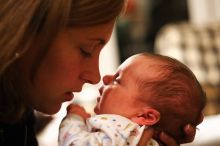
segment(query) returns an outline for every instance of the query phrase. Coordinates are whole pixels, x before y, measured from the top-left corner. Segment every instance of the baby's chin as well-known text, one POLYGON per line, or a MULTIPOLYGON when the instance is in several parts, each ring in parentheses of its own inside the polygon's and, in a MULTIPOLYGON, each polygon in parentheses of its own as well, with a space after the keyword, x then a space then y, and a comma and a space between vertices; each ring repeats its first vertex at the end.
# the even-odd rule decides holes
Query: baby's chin
POLYGON ((96 106, 94 109, 94 113, 96 114, 100 114, 100 111, 98 107, 96 106))

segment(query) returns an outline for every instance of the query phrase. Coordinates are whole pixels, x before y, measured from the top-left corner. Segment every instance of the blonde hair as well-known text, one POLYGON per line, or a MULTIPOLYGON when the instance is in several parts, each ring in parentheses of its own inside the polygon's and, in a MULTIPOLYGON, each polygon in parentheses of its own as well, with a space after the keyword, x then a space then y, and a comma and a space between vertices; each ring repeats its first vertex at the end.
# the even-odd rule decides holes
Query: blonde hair
POLYGON ((41 40, 40 44, 35 44, 42 48, 46 48, 39 54, 39 61, 35 64, 39 64, 48 50, 49 46, 57 34, 63 27, 86 26, 94 25, 104 23, 114 19, 119 15, 125 6, 125 0, 9 0, 0 2, 0 33, 1 37, 0 42, 0 121, 8 121, 14 117, 15 119, 19 119, 25 110, 24 105, 22 102, 21 92, 19 88, 18 81, 19 75, 16 71, 16 60, 20 58, 29 49, 31 44, 35 43, 36 36, 40 36, 41 40))

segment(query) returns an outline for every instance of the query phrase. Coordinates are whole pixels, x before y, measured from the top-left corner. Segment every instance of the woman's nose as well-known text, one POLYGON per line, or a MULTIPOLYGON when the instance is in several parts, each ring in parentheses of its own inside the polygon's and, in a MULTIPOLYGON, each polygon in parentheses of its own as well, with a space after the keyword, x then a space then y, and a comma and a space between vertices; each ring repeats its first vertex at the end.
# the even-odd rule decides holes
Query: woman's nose
POLYGON ((82 75, 81 79, 82 77, 85 81, 86 82, 92 84, 97 84, 100 80, 101 78, 99 68, 99 61, 98 59, 96 60, 90 61, 89 63, 84 66, 86 66, 84 71, 83 71, 82 75))
POLYGON ((111 81, 112 83, 114 79, 114 75, 106 75, 103 77, 103 81, 104 85, 107 85, 111 83, 111 81))
POLYGON ((97 84, 100 80, 101 79, 99 70, 97 69, 93 69, 92 71, 88 71, 84 72, 84 77, 82 78, 86 81, 85 82, 92 84, 97 84))

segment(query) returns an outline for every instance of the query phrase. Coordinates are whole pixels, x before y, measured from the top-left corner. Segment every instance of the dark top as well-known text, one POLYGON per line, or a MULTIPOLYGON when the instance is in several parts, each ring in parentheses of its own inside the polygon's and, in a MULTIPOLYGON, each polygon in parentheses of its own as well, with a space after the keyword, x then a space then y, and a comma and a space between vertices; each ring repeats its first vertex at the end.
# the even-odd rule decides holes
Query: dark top
POLYGON ((13 124, 0 123, 0 146, 36 146, 38 145, 36 137, 34 125, 35 125, 35 118, 33 110, 29 110, 26 115, 25 118, 17 123, 13 124))

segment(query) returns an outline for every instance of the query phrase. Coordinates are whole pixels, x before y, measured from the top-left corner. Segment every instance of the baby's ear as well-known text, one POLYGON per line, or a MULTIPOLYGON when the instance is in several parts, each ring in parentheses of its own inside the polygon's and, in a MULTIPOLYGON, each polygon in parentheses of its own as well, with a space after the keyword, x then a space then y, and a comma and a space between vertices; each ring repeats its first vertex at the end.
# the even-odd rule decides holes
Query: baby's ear
POLYGON ((132 121, 140 125, 144 125, 149 126, 156 124, 160 119, 160 114, 156 109, 149 107, 145 107, 138 115, 131 118, 132 121))

